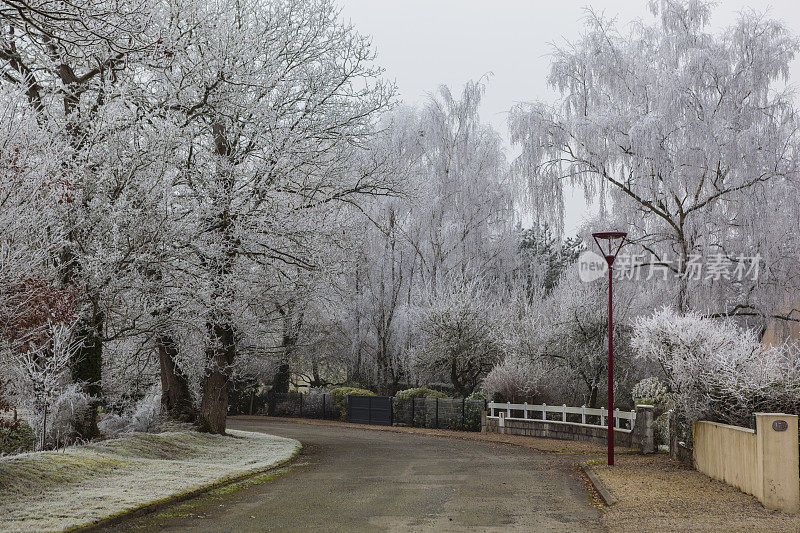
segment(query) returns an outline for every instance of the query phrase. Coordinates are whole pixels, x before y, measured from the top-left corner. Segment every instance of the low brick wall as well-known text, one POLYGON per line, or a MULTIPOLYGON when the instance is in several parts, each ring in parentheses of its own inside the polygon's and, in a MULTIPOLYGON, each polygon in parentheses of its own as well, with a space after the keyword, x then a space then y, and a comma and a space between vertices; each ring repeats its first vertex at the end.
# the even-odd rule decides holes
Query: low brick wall
MULTIPOLYGON (((585 441, 600 444, 607 444, 607 429, 601 427, 557 421, 546 421, 534 419, 524 420, 504 420, 504 427, 500 427, 497 419, 487 417, 485 412, 482 422, 482 431, 487 432, 578 441, 585 441)), ((650 453, 654 450, 652 425, 653 417, 653 408, 649 406, 637 406, 637 417, 633 430, 629 431, 615 429, 614 434, 615 444, 623 447, 638 448, 646 453, 650 453)))
MULTIPOLYGON (((529 420, 505 420, 505 427, 499 427, 497 419, 486 418, 483 430, 486 432, 537 437, 594 442, 600 444, 605 444, 607 432, 605 428, 584 426, 575 424, 555 421, 529 420)), ((631 432, 627 431, 615 430, 615 444, 626 447, 631 447, 631 432)))

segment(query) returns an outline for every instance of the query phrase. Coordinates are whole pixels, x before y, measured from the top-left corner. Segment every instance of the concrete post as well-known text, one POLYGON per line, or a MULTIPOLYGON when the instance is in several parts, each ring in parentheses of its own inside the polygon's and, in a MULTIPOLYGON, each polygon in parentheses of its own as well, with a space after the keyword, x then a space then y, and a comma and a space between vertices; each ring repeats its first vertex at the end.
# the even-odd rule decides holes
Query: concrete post
POLYGON ((762 484, 762 502, 766 508, 786 512, 797 513, 800 508, 800 497, 798 445, 798 416, 776 413, 755 413, 756 423, 756 456, 761 464, 762 484))
POLYGON ((655 452, 654 435, 654 407, 651 405, 636 405, 636 416, 632 432, 632 445, 638 447, 641 452, 647 454, 655 452))

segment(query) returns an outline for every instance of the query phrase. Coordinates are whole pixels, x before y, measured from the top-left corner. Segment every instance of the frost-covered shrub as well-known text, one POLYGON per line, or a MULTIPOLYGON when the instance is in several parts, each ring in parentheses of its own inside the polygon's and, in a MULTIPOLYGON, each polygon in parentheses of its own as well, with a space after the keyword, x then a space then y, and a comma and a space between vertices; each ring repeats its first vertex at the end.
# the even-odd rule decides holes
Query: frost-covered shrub
POLYGON ((656 377, 649 377, 638 382, 632 389, 632 397, 634 404, 653 405, 656 409, 663 410, 671 408, 673 401, 666 384, 656 377))
MULTIPOLYGON (((503 333, 507 329, 501 320, 503 309, 489 293, 484 284, 476 281, 465 285, 452 285, 446 294, 436 296, 427 307, 419 312, 415 325, 418 329, 417 341, 413 357, 415 370, 431 376, 449 376, 453 389, 452 396, 466 397, 477 389, 484 377, 506 352, 507 344, 503 333)), ((432 383, 428 387, 447 393, 432 383)))
POLYGON ((160 396, 156 394, 147 394, 137 405, 131 418, 130 431, 143 432, 153 431, 157 429, 161 422, 160 411, 160 396))
POLYGON ((161 415, 160 394, 155 387, 148 392, 140 401, 120 412, 109 412, 104 414, 98 423, 98 427, 103 435, 107 437, 112 437, 121 433, 134 432, 149 432, 158 431, 163 421, 161 415))
POLYGON ((80 436, 80 430, 79 425, 85 420, 90 408, 91 398, 81 390, 80 384, 68 384, 57 395, 52 398, 49 406, 40 411, 34 412, 31 425, 35 432, 40 438, 44 435, 44 447, 61 447, 75 442, 80 436))
POLYGON ((70 367, 77 345, 73 339, 71 327, 67 323, 48 324, 40 334, 36 342, 32 342, 23 350, 4 349, 2 355, 2 369, 11 376, 12 392, 18 405, 29 413, 30 425, 36 435, 37 449, 56 447, 72 443, 82 434, 89 417, 92 398, 82 391, 82 385, 71 382, 70 367))
POLYGON ((396 398, 404 400, 415 398, 448 398, 447 394, 425 387, 421 387, 417 388, 413 388, 399 391, 395 394, 396 398))
POLYGON ((114 437, 126 431, 126 430, 130 423, 130 417, 114 412, 105 412, 102 413, 98 422, 98 428, 102 436, 109 438, 114 437))
POLYGON ((543 374, 542 366, 518 355, 509 355, 489 372, 483 382, 483 390, 486 397, 496 401, 522 402, 532 400, 539 387, 543 374))
MULTIPOLYGON (((585 404, 593 408, 599 406, 606 392, 608 329, 607 306, 607 291, 602 284, 583 283, 578 276, 576 268, 565 274, 547 297, 533 305, 520 330, 520 345, 519 352, 546 363, 552 376, 542 388, 542 400, 573 405, 585 404)), ((623 284, 618 296, 614 298, 614 370, 616 398, 627 401, 631 387, 640 377, 633 363, 634 355, 630 346, 631 318, 635 312, 633 301, 635 293, 623 284)), ((616 406, 626 409, 625 403, 616 406)))
POLYGON ((754 331, 740 327, 731 321, 707 318, 692 312, 681 315, 670 309, 662 309, 651 317, 637 321, 632 344, 638 351, 638 356, 656 362, 663 368, 674 403, 675 417, 684 438, 688 438, 691 421, 702 419, 747 426, 754 411, 777 411, 797 413, 800 408, 800 347, 796 344, 773 346, 762 346, 754 331))

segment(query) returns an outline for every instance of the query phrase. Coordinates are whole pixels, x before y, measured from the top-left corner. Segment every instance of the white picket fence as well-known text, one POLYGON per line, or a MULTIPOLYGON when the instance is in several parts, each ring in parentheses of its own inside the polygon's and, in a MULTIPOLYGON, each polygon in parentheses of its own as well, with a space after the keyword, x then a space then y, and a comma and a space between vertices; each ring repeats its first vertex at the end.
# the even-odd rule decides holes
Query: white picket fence
MULTIPOLYGON (((504 420, 538 420, 575 425, 607 428, 608 409, 603 408, 588 408, 584 405, 580 407, 556 406, 549 406, 545 404, 537 405, 504 403, 500 402, 489 402, 487 418, 499 419, 502 411, 504 420), (581 423, 567 421, 567 415, 581 415, 581 423), (599 417, 600 424, 587 423, 587 417, 599 417), (547 413, 560 414, 561 420, 547 419, 547 413), (512 417, 512 411, 522 412, 523 416, 512 417)), ((613 423, 615 428, 621 431, 631 431, 634 425, 636 417, 635 411, 622 411, 615 409, 613 413, 613 423)))

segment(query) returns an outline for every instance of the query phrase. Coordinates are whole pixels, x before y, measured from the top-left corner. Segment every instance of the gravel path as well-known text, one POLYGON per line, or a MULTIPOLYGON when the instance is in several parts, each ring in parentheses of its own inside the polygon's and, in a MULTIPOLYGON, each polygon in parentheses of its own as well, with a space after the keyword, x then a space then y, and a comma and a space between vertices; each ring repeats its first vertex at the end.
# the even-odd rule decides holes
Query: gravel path
POLYGON ((230 420, 230 427, 298 439, 304 444, 297 466, 267 483, 255 483, 235 491, 211 495, 175 509, 124 523, 112 530, 141 531, 466 531, 602 531, 599 511, 593 504, 574 463, 589 457, 585 454, 549 453, 487 441, 446 438, 414 432, 378 431, 340 425, 308 424, 250 417, 230 420))
POLYGON ((620 502, 606 511, 603 522, 612 531, 628 532, 651 531, 719 531, 800 532, 800 516, 766 510, 755 497, 746 494, 733 487, 709 477, 661 454, 648 456, 625 456, 617 458, 614 468, 601 464, 592 467, 620 502))

